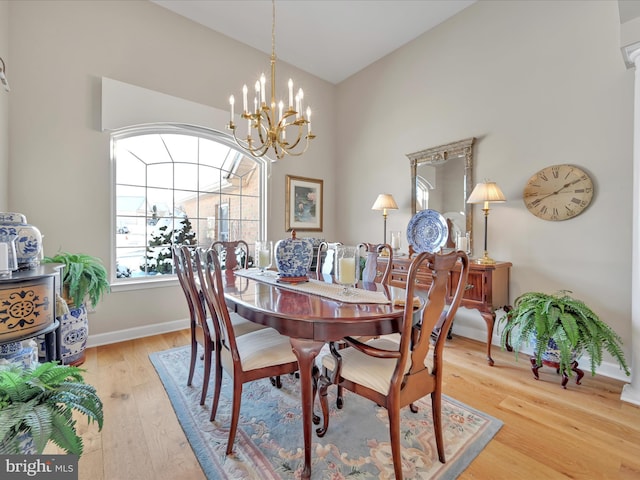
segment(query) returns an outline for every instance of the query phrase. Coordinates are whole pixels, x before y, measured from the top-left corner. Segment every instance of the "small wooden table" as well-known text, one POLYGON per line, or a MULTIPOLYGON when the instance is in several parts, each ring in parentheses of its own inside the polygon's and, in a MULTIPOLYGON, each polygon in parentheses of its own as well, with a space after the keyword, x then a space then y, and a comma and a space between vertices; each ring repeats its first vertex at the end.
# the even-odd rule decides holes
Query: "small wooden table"
MULTIPOLYGON (((309 479, 311 474, 311 464, 313 401, 312 371, 314 360, 325 343, 340 340, 346 336, 375 336, 399 332, 404 309, 393 306, 393 299, 400 298, 404 299, 405 293, 404 289, 376 284, 367 284, 367 289, 375 288, 384 292, 392 302, 388 304, 371 304, 345 303, 316 295, 289 290, 284 286, 274 285, 256 280, 225 273, 225 298, 229 306, 242 316, 254 322, 274 328, 282 334, 290 337, 291 346, 299 362, 305 460, 302 478, 309 479)), ((326 281, 331 282, 331 278, 327 276, 326 281)))
POLYGON ((61 290, 61 279, 63 264, 43 264, 34 268, 15 272, 9 277, 0 278, 0 344, 4 344, 16 342, 42 335, 45 337, 45 361, 61 360, 60 345, 60 324, 56 317, 56 296, 61 290))

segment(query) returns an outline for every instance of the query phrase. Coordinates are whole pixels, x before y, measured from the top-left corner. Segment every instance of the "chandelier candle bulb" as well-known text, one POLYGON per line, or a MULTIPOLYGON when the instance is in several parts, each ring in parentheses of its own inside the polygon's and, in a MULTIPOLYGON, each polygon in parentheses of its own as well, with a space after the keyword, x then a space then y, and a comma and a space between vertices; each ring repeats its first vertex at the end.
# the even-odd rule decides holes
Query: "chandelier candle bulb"
POLYGON ((255 84, 254 89, 255 87, 256 94, 255 105, 256 105, 255 109, 255 113, 258 114, 259 112, 259 106, 261 105, 260 94, 260 83, 258 79, 255 84))
POLYGON ((243 87, 242 92, 243 90, 243 111, 245 114, 248 113, 247 108, 247 97, 248 89, 246 83, 243 87))
POLYGON ((310 135, 311 133, 311 110, 308 106, 306 112, 308 124, 308 131, 310 135))
POLYGON ((289 109, 292 109, 293 107, 293 83, 292 79, 289 79, 288 83, 289 95, 289 109))
POLYGON ((304 94, 302 89, 300 88, 298 92, 299 101, 297 110, 298 114, 298 119, 300 119, 302 117, 303 103, 304 94))
POLYGON ((229 99, 230 107, 230 122, 233 123, 234 119, 234 106, 235 100, 233 95, 231 95, 229 99))

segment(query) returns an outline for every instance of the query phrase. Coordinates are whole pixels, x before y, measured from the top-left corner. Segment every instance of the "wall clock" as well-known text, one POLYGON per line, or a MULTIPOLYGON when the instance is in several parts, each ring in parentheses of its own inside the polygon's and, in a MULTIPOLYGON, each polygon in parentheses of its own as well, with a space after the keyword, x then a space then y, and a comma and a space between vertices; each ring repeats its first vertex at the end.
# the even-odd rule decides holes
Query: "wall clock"
POLYGON ((575 166, 566 164, 545 167, 536 173, 527 181, 523 194, 523 199, 528 210, 536 216, 544 220, 555 221, 567 220, 580 214, 591 202, 593 195, 593 184, 589 175, 581 169, 575 166))

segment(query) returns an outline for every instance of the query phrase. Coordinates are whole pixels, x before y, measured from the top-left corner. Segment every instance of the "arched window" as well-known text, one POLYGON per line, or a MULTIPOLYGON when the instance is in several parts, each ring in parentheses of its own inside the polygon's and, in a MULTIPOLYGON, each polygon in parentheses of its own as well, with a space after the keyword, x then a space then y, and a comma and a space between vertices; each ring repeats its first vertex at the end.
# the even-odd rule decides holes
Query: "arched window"
POLYGON ((428 209, 429 199, 429 189, 433 189, 432 185, 423 177, 418 175, 416 179, 416 211, 428 209))
POLYGON ((113 234, 115 239, 114 272, 121 283, 127 279, 156 279, 161 276, 174 274, 171 250, 172 244, 185 244, 207 248, 213 241, 243 239, 250 243, 266 236, 266 188, 267 160, 245 155, 225 134, 204 128, 185 125, 149 125, 122 129, 112 134, 112 162, 114 185, 114 209, 113 234))

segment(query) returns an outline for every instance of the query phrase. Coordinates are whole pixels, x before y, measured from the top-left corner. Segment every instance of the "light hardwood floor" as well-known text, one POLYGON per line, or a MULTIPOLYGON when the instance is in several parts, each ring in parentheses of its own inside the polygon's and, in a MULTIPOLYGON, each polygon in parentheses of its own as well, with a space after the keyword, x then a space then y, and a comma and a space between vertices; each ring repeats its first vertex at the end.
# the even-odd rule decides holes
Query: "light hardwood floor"
MULTIPOLYGON (((505 425, 459 478, 464 479, 590 479, 640 479, 640 408, 620 401, 623 382, 586 373, 581 386, 575 385, 573 376, 566 390, 561 389, 559 376, 549 367, 542 368, 539 381, 534 381, 527 356, 520 356, 516 363, 513 354, 493 347, 494 366, 489 368, 484 359, 485 344, 455 336, 446 346, 444 393, 502 420, 505 425)), ((88 349, 85 365, 87 382, 95 385, 104 402, 105 422, 102 432, 94 425, 79 422, 85 444, 85 454, 80 458, 79 480, 169 480, 204 479, 203 474, 178 422, 164 389, 148 357, 149 353, 187 344, 190 336, 186 330, 112 345, 88 349)), ((55 448, 49 446, 47 452, 56 453, 55 448)))

